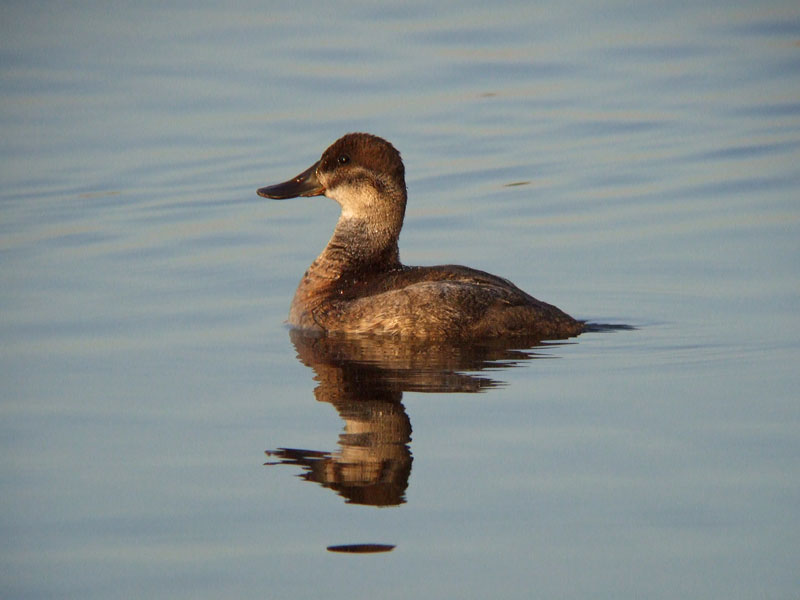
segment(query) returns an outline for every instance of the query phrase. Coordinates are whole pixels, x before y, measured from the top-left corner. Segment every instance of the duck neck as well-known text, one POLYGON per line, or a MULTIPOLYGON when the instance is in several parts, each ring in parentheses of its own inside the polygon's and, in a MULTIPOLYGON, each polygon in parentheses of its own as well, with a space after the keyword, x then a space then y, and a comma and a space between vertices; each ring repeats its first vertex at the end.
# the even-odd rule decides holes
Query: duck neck
POLYGON ((398 239, 402 218, 385 220, 378 222, 342 214, 332 236, 325 249, 311 265, 308 275, 315 275, 323 279, 338 280, 345 278, 358 278, 365 274, 373 274, 401 267, 399 258, 398 239))

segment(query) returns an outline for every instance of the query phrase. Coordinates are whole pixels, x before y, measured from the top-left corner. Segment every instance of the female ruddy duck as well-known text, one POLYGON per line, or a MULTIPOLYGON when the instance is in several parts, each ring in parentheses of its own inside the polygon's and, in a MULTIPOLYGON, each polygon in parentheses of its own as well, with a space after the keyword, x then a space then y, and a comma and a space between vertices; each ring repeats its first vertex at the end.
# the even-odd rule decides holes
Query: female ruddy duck
POLYGON ((403 164, 399 152, 384 139, 366 133, 350 133, 333 143, 315 164, 289 181, 257 190, 260 196, 276 199, 324 195, 340 203, 341 214, 329 243, 305 273, 297 289, 290 309, 289 324, 298 328, 326 332, 382 334, 433 339, 474 339, 505 336, 535 336, 541 339, 557 339, 578 335, 584 330, 584 323, 574 319, 556 307, 538 300, 518 288, 509 281, 482 271, 455 265, 420 267, 403 266, 399 260, 398 239, 403 222, 407 198, 403 164))

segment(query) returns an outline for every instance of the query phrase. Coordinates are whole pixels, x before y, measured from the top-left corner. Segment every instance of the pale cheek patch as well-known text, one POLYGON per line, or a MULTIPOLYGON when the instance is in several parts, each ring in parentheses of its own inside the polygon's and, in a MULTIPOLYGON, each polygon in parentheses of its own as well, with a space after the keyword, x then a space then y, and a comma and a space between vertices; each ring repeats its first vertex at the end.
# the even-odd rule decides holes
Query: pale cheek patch
POLYGON ((376 204, 379 200, 375 189, 369 185, 357 185, 341 184, 328 189, 326 195, 339 203, 342 209, 341 217, 346 219, 355 218, 364 218, 372 212, 374 212, 376 204))

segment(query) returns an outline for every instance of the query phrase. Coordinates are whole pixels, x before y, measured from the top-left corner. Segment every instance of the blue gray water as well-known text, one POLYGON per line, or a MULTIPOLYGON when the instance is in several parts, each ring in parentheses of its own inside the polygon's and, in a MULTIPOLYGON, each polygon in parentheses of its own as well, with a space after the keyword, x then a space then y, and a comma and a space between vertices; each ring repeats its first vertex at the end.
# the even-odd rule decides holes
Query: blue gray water
POLYGON ((800 9, 795 2, 629 3, 236 3, 11 3, 0 7, 0 596, 4 598, 490 598, 796 598, 800 584, 800 76, 800 9), (284 323, 295 284, 331 234, 338 207, 326 198, 267 203, 254 190, 297 174, 346 131, 369 131, 393 141, 405 158, 410 198, 400 255, 407 264, 461 263, 499 274, 581 319, 635 326, 534 348, 330 348, 292 339, 284 323), (380 543, 379 553, 332 552, 329 547, 380 543))

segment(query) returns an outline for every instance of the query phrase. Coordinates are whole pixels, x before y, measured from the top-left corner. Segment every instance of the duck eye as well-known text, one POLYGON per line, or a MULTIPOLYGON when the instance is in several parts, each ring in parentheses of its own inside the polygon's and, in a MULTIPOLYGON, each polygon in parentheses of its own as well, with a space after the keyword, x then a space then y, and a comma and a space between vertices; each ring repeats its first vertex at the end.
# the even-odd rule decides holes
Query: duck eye
POLYGON ((342 165, 346 164, 350 161, 350 157, 346 154, 342 154, 337 159, 339 164, 342 165))

